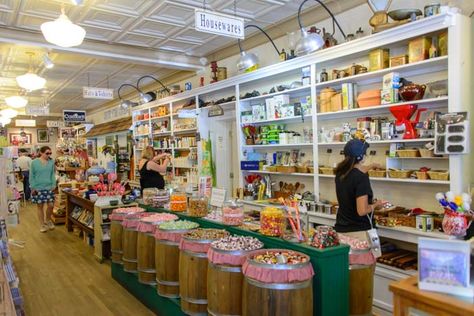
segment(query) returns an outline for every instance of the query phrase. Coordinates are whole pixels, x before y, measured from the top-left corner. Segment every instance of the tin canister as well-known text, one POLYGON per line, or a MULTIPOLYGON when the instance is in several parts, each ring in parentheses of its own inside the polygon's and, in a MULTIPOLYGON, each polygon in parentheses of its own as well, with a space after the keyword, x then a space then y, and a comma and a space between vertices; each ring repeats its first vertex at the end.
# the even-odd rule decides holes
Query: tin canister
POLYGON ((225 67, 218 67, 217 70, 217 77, 218 81, 224 80, 227 79, 227 68, 225 67))
POLYGON ((419 215, 417 216, 416 217, 416 228, 421 231, 426 232, 432 232, 433 230, 434 223, 433 218, 433 216, 429 215, 419 215))
POLYGON ((424 17, 427 17, 439 14, 440 12, 440 4, 438 3, 436 4, 431 4, 424 7, 424 17))
POLYGON ((192 85, 191 82, 186 82, 185 85, 185 91, 188 91, 192 89, 192 85))

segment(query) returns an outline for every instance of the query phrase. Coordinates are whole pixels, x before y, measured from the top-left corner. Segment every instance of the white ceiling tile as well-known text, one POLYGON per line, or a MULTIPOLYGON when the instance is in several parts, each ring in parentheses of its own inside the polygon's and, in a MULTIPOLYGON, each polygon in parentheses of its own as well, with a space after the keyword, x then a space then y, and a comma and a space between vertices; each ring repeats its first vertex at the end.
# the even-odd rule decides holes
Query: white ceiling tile
POLYGON ((0 3, 0 11, 3 11, 10 12, 14 9, 15 3, 18 1, 13 0, 2 0, 0 3))
POLYGON ((119 14, 97 10, 90 10, 86 16, 82 20, 81 25, 85 25, 97 27, 104 29, 110 29, 120 31, 124 30, 122 26, 126 23, 132 19, 128 16, 126 16, 119 14))
POLYGON ((172 40, 168 40, 158 45, 157 48, 170 51, 183 53, 184 52, 196 46, 196 44, 188 42, 172 40))
POLYGON ((161 5, 155 8, 148 17, 149 18, 155 20, 173 25, 180 26, 184 26, 189 24, 191 20, 194 15, 194 10, 188 7, 176 5, 171 3, 166 2, 161 5))
POLYGON ((129 33, 122 37, 120 41, 120 43, 137 46, 147 47, 151 47, 155 45, 154 44, 158 40, 154 37, 147 36, 136 34, 129 33))
POLYGON ((109 0, 104 2, 100 1, 95 4, 93 8, 111 12, 119 13, 124 15, 133 16, 139 16, 143 14, 150 6, 155 6, 160 4, 164 1, 161 0, 145 1, 115 0, 109 0))
POLYGON ((196 31, 194 28, 189 27, 174 36, 175 40, 187 41, 192 42, 198 44, 203 44, 209 40, 215 37, 216 36, 208 33, 196 31))
POLYGON ((131 32, 141 34, 152 36, 160 37, 164 38, 171 35, 171 34, 176 32, 176 27, 169 24, 161 23, 156 21, 150 20, 144 20, 131 29, 131 32))
POLYGON ((113 30, 109 29, 99 28, 83 24, 79 24, 86 30, 86 38, 91 39, 102 41, 107 41, 107 42, 116 35, 120 33, 120 32, 113 30))

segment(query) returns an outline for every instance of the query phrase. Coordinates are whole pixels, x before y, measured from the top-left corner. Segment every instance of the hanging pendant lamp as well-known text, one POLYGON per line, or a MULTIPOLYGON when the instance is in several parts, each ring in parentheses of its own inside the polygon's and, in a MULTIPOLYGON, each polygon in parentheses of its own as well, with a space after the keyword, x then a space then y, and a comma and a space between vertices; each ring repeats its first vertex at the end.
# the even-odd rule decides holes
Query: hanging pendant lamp
POLYGON ((0 124, 4 127, 9 124, 11 123, 11 119, 6 117, 0 116, 0 124))
POLYGON ((7 108, 0 111, 0 115, 3 117, 11 119, 12 118, 16 117, 18 115, 18 111, 15 110, 10 108, 7 108))
POLYGON ((5 102, 8 103, 6 104, 12 108, 23 108, 28 104, 28 100, 25 97, 21 96, 13 96, 5 98, 5 102))
POLYGON ((46 41, 61 47, 72 47, 80 45, 83 41, 86 34, 85 29, 71 22, 65 14, 64 8, 62 8, 60 17, 53 21, 43 23, 41 26, 41 30, 46 41))
POLYGON ((27 73, 23 75, 17 76, 16 79, 17 83, 20 87, 29 91, 32 91, 44 88, 44 87, 46 83, 46 79, 43 78, 34 73, 33 70, 32 58, 35 54, 31 52, 28 52, 25 54, 29 55, 29 69, 27 73))
POLYGON ((140 105, 136 102, 135 102, 128 100, 122 98, 120 92, 122 88, 128 86, 132 87, 140 93, 142 92, 135 86, 131 84, 126 83, 124 84, 123 84, 119 87, 117 92, 118 94, 119 99, 121 100, 120 105, 123 109, 126 109, 140 105))

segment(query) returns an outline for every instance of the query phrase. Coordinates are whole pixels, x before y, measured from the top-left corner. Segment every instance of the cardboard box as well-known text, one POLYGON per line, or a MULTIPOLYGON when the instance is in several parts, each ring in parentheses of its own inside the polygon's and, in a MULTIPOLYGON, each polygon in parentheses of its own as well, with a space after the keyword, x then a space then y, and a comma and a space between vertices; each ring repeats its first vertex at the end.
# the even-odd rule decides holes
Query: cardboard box
POLYGON ((369 56, 369 71, 374 71, 383 69, 389 67, 389 49, 378 49, 370 51, 369 56))
POLYGON ((395 56, 390 58, 390 67, 394 67, 406 64, 408 63, 408 56, 406 55, 401 55, 399 56, 395 56))
POLYGON ((290 118, 295 116, 294 107, 294 105, 290 104, 286 104, 288 105, 283 105, 281 108, 281 112, 282 118, 290 118))
POLYGON ((345 83, 343 84, 342 85, 342 109, 345 110, 356 108, 356 106, 354 94, 355 94, 354 87, 355 85, 352 83, 345 83))
POLYGON ((290 102, 290 95, 286 94, 282 94, 273 97, 276 106, 277 105, 288 105, 290 102))
POLYGON ((265 100, 266 104, 266 112, 267 120, 270 120, 275 119, 275 102, 273 98, 269 98, 265 100))
POLYGON ((261 104, 254 104, 256 105, 252 105, 252 116, 253 122, 256 122, 266 120, 266 109, 265 105, 261 104))
POLYGON ((381 90, 381 104, 388 104, 395 103, 399 102, 399 96, 398 89, 385 89, 381 90))
POLYGON ((253 123, 253 118, 252 111, 246 111, 241 113, 241 123, 244 124, 248 124, 253 123))
POLYGON ((392 72, 383 76, 383 81, 382 90, 389 89, 399 89, 400 87, 400 74, 397 72, 392 72))

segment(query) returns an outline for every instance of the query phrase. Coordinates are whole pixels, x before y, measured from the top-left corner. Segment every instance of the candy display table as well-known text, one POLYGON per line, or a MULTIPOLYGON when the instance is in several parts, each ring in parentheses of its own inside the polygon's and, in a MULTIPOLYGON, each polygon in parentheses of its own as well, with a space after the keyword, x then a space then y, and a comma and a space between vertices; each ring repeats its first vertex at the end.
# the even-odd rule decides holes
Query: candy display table
MULTIPOLYGON (((349 299, 348 295, 349 291, 349 261, 348 256, 349 250, 349 246, 341 246, 325 249, 318 249, 305 245, 288 242, 282 239, 278 238, 264 236, 259 233, 249 231, 200 218, 191 217, 178 213, 179 219, 185 219, 199 223, 201 228, 210 228, 225 229, 232 234, 255 237, 264 243, 265 248, 289 249, 304 253, 310 257, 315 274, 313 278, 313 289, 314 315, 348 315, 349 311, 348 303, 349 299)), ((166 298, 158 296, 155 288, 147 285, 143 285, 139 283, 136 275, 129 273, 123 271, 123 267, 118 264, 112 263, 112 277, 117 281, 149 308, 159 315, 184 315, 180 308, 180 300, 166 298)), ((153 208, 146 206, 141 206, 150 212, 169 212, 166 210, 153 208)))

